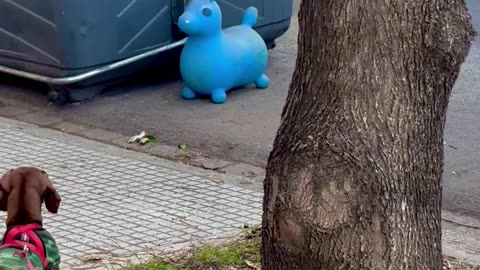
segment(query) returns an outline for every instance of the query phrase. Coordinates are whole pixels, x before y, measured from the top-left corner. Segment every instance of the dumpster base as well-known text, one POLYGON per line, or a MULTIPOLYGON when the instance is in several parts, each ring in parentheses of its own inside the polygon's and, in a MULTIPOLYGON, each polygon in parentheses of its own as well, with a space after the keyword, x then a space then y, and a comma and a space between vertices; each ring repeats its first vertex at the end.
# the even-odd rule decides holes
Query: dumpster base
MULTIPOLYGON (((184 43, 187 38, 183 38, 167 45, 155 48, 134 56, 114 62, 89 68, 77 69, 61 69, 46 65, 10 58, 4 58, 0 56, 1 61, 0 72, 22 78, 45 83, 51 88, 48 97, 51 102, 58 104, 63 104, 71 102, 78 102, 91 99, 101 94, 108 87, 119 82, 123 82, 140 75, 139 71, 146 72, 157 69, 159 75, 172 70, 172 66, 166 68, 166 65, 177 63, 184 43), (166 69, 164 70, 159 70, 162 66, 166 69)), ((285 33, 289 27, 290 23, 290 19, 259 27, 255 29, 262 37, 266 42, 268 49, 272 49, 276 46, 275 39, 285 33)))
POLYGON ((48 97, 51 102, 58 104, 65 104, 71 102, 78 102, 88 100, 93 98, 99 95, 106 89, 107 85, 103 85, 97 84, 99 85, 95 85, 84 87, 76 87, 68 85, 50 86, 50 90, 48 94, 48 97))

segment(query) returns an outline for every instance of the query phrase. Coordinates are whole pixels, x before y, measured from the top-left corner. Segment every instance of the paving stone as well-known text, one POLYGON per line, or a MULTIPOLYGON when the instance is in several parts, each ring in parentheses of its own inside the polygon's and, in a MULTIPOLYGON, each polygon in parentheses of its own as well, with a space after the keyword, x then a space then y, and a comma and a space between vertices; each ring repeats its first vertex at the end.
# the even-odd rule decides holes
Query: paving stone
POLYGON ((59 130, 63 132, 70 133, 77 133, 88 129, 91 128, 83 125, 66 122, 62 122, 57 124, 56 124, 52 127, 55 129, 59 130))
POLYGON ((205 169, 212 170, 220 170, 230 165, 232 165, 232 162, 227 161, 223 160, 205 157, 201 156, 196 156, 198 157, 194 157, 190 160, 190 164, 201 167, 205 169))
POLYGON ((220 169, 222 170, 221 171, 226 173, 240 175, 253 179, 260 181, 262 181, 265 176, 265 169, 247 164, 240 163, 220 169))
MULTIPOLYGON (((92 269, 93 266, 81 259, 101 250, 109 258, 113 254, 126 254, 134 256, 139 254, 186 248, 193 242, 203 242, 220 235, 238 233, 244 225, 256 225, 261 222, 262 202, 262 194, 227 184, 218 185, 203 177, 185 172, 176 171, 167 167, 92 150, 80 145, 73 145, 53 140, 29 135, 19 130, 0 127, 0 172, 19 166, 37 166, 46 170, 62 198, 59 214, 54 215, 44 211, 44 224, 46 229, 51 232, 60 246, 62 258, 61 269, 92 269)), ((102 135, 104 131, 94 131, 90 136, 102 135)), ((4 224, 0 222, 0 232, 5 230, 4 224)), ((104 269, 101 262, 95 266, 104 269)), ((5 213, 1 211, 0 216, 5 217, 5 213)))
POLYGON ((179 150, 178 147, 175 147, 167 145, 156 145, 147 150, 149 151, 147 152, 163 157, 169 157, 173 156, 177 154, 179 150))
POLYGON ((17 117, 17 119, 22 121, 41 126, 48 126, 64 121, 60 118, 55 116, 43 114, 43 113, 34 112, 32 113, 24 114, 17 117))
POLYGON ((29 113, 31 111, 25 108, 23 108, 19 106, 5 106, 0 108, 0 115, 8 117, 17 116, 29 113))
POLYGON ((117 133, 106 130, 105 129, 95 128, 96 129, 91 129, 80 132, 78 133, 81 135, 94 140, 109 142, 122 137, 122 135, 117 133))

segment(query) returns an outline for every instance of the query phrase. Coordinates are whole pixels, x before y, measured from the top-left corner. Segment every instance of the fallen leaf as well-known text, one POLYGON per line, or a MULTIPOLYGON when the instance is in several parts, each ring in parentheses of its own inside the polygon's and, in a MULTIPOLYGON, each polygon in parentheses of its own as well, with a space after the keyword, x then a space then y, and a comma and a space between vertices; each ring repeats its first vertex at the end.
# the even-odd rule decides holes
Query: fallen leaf
POLYGON ((249 178, 252 178, 256 176, 256 173, 250 170, 245 170, 247 171, 242 171, 242 175, 249 178))
POLYGON ((144 131, 143 130, 140 134, 132 136, 128 141, 128 143, 131 143, 136 142, 142 139, 146 136, 146 132, 144 131))
POLYGON ((212 182, 219 184, 223 184, 224 183, 223 179, 220 179, 222 178, 216 175, 212 175, 211 178, 212 182))
POLYGON ((245 260, 245 264, 252 269, 259 270, 261 269, 259 264, 257 263, 252 262, 248 260, 245 260))
POLYGON ((187 147, 186 144, 179 144, 178 147, 180 150, 186 150, 187 147))
POLYGON ((455 176, 461 177, 461 174, 454 170, 451 172, 453 175, 457 175, 455 176))
POLYGON ((104 256, 103 254, 89 254, 85 255, 82 259, 83 261, 88 262, 97 262, 102 260, 104 256))

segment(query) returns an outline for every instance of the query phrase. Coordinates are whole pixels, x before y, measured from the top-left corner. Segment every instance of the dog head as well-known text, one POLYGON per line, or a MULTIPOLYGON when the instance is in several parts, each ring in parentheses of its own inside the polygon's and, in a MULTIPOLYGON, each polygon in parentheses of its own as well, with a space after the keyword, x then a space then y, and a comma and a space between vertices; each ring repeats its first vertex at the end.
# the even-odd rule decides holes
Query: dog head
POLYGON ((7 222, 7 226, 19 225, 23 225, 31 223, 42 223, 41 208, 44 201, 48 211, 52 213, 57 213, 58 211, 61 199, 59 194, 55 189, 46 172, 34 167, 18 167, 20 168, 9 170, 0 180, 0 210, 8 212, 7 222))

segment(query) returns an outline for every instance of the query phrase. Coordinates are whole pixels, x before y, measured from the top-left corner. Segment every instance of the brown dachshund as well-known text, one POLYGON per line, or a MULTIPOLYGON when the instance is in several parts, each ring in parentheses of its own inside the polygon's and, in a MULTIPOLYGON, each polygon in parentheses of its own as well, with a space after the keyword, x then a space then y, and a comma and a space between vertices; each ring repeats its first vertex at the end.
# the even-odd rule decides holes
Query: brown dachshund
POLYGON ((54 213, 58 212, 61 199, 59 194, 52 185, 46 172, 34 167, 22 167, 10 170, 0 179, 0 210, 7 211, 7 217, 6 222, 7 230, 0 244, 0 268, 33 270, 40 269, 59 269, 60 260, 60 256, 58 248, 54 239, 43 227, 43 221, 41 213, 42 205, 44 201, 49 212, 54 213))

